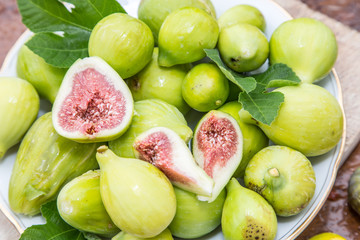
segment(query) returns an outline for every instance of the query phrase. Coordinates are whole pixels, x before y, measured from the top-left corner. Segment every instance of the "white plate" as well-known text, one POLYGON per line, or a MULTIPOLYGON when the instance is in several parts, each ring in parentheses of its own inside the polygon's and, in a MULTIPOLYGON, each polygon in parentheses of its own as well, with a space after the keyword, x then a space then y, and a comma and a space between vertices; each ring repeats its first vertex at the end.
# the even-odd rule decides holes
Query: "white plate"
MULTIPOLYGON (((299 214, 295 216, 286 218, 282 217, 278 217, 278 230, 276 239, 295 239, 310 223, 324 203, 333 185, 340 162, 345 140, 345 125, 342 139, 336 147, 328 153, 318 157, 314 157, 310 159, 313 165, 316 175, 317 182, 316 187, 315 194, 309 205, 299 214)), ((31 225, 44 223, 44 218, 37 216, 31 218, 15 214, 10 210, 8 200, 8 186, 10 177, 18 146, 11 148, 0 163, 0 208, 20 232, 31 225)), ((284 21, 291 19, 290 15, 276 3, 270 0, 212 0, 216 10, 217 16, 221 16, 222 13, 231 7, 238 4, 248 4, 257 7, 264 15, 267 25, 265 34, 269 40, 273 31, 284 21)), ((8 54, 2 67, 0 73, 1 76, 16 76, 16 65, 17 53, 21 46, 29 37, 32 34, 27 30, 19 39, 8 54)), ((339 81, 334 70, 318 84, 325 88, 338 99, 339 102, 342 106, 342 99, 340 85, 339 81)), ((130 15, 137 16, 137 8, 140 0, 118 0, 130 15)), ((224 238, 219 227, 216 232, 199 239, 214 240, 219 240, 224 238)), ((46 101, 42 101, 39 115, 43 114, 52 108, 46 101)), ((195 124, 190 122, 190 125, 195 124)))

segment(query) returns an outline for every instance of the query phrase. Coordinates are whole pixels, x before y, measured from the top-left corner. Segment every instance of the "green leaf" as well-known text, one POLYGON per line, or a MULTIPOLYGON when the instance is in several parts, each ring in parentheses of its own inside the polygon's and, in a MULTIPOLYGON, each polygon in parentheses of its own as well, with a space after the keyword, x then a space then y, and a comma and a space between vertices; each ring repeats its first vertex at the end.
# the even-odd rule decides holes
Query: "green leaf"
POLYGON ((282 93, 278 92, 263 93, 259 92, 251 92, 249 93, 243 92, 239 94, 239 101, 242 105, 244 109, 250 113, 254 119, 265 124, 270 125, 276 117, 280 108, 280 107, 284 100, 284 96, 282 93))
POLYGON ((204 49, 205 52, 207 56, 208 57, 217 64, 217 65, 226 77, 232 82, 238 86, 239 86, 239 88, 248 93, 255 89, 256 85, 256 80, 252 77, 244 77, 241 75, 232 70, 223 63, 220 56, 218 49, 204 49))
POLYGON ((26 229, 21 236, 20 240, 69 240, 69 239, 74 240, 86 240, 82 232, 72 227, 62 220, 58 212, 57 207, 56 201, 52 201, 45 204, 41 206, 41 212, 43 216, 46 220, 46 224, 42 225, 34 225, 26 229))

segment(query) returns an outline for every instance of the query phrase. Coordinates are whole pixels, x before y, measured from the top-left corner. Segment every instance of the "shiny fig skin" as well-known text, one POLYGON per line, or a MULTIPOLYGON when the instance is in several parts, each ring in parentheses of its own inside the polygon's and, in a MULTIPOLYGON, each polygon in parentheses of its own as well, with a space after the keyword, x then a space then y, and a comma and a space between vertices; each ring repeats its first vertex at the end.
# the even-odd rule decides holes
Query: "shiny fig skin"
POLYGON ((100 192, 104 205, 112 220, 121 230, 141 238, 149 238, 154 237, 166 229, 171 222, 175 215, 176 207, 176 200, 173 187, 168 179, 158 168, 147 162, 138 159, 120 158, 104 145, 98 148, 96 157, 101 169, 100 182, 100 192))
POLYGON ((206 56, 204 49, 210 49, 215 48, 219 34, 219 28, 216 19, 203 10, 192 7, 186 7, 174 11, 166 18, 161 27, 159 34, 158 46, 159 48, 159 56, 158 60, 160 66, 169 67, 174 65, 194 62, 200 60, 206 56))
POLYGON ((251 25, 255 26, 261 30, 263 32, 264 32, 266 27, 266 23, 265 19, 263 15, 257 8, 250 5, 242 4, 234 6, 226 11, 219 17, 218 22, 220 29, 220 30, 238 23, 247 23, 251 25))
POLYGON ((226 194, 225 189, 221 191, 217 198, 213 202, 209 203, 205 201, 201 201, 197 199, 196 195, 187 191, 174 187, 177 203, 177 210, 174 218, 169 227, 170 230, 174 236, 187 239, 195 238, 203 236, 211 232, 220 225, 223 206, 225 200, 226 194))
POLYGON ((185 101, 182 96, 181 91, 183 81, 186 75, 190 68, 190 66, 186 65, 178 65, 171 67, 162 67, 158 65, 158 48, 154 48, 152 59, 148 65, 136 75, 126 80, 132 94, 134 101, 156 98, 164 101, 175 106, 185 115, 190 109, 190 108, 185 101))
POLYGON ((150 28, 142 21, 123 13, 115 13, 105 17, 96 24, 90 36, 88 48, 89 56, 97 56, 103 59, 114 68, 123 79, 129 78, 139 72, 151 59, 152 53, 154 46, 154 39, 150 28))
POLYGON ((153 33, 155 41, 157 44, 159 30, 166 17, 173 11, 185 7, 195 7, 200 8, 204 10, 215 18, 216 18, 216 13, 213 5, 210 0, 151 0, 141 0, 138 10, 138 15, 139 19, 146 23, 149 26, 153 33))
POLYGON ((106 237, 112 237, 120 231, 115 225, 106 211, 101 199, 100 190, 100 170, 91 170, 73 179, 62 188, 57 198, 57 208, 62 219, 70 225, 79 230, 96 234, 106 237))
POLYGON ((240 110, 240 116, 246 122, 258 125, 268 137, 272 141, 276 144, 290 147, 301 152, 307 157, 320 155, 329 151, 336 146, 341 138, 343 130, 343 123, 344 119, 342 109, 335 97, 325 89, 319 86, 312 84, 303 83, 297 86, 280 87, 274 91, 284 93, 284 101, 280 107, 278 115, 270 126, 253 120, 248 112, 244 110, 240 110))
POLYGON ((309 203, 314 195, 316 186, 316 180, 315 173, 310 161, 301 153, 288 147, 282 146, 270 146, 258 152, 250 161, 246 168, 244 180, 246 187, 257 192, 265 198, 273 207, 277 215, 286 217, 295 215, 302 211, 309 203))
POLYGON ((346 240, 345 238, 335 233, 331 232, 323 232, 325 233, 321 233, 314 236, 308 239, 311 240, 346 240))
POLYGON ((81 144, 67 139, 58 135, 53 126, 51 112, 49 112, 37 119, 26 134, 20 145, 12 172, 9 185, 9 201, 11 209, 15 212, 27 215, 34 215, 39 213, 41 205, 56 198, 59 192, 63 186, 74 178, 90 170, 98 168, 98 166, 95 155, 98 144, 81 144))
POLYGON ((337 42, 333 31, 323 23, 317 20, 309 18, 298 18, 283 23, 273 33, 270 40, 270 64, 283 63, 292 68, 292 69, 303 82, 312 83, 322 79, 330 72, 336 60, 338 51, 337 42))
POLYGON ((58 68, 46 63, 45 60, 33 52, 24 44, 20 49, 17 60, 17 75, 21 78, 26 80, 32 84, 35 88, 40 96, 48 100, 52 103, 54 102, 63 79, 67 70, 68 69, 62 68, 58 68))
POLYGON ((111 240, 173 240, 172 234, 171 233, 169 229, 166 229, 158 235, 154 237, 150 238, 143 238, 137 237, 128 233, 124 232, 121 232, 112 238, 111 240))
POLYGON ((1 128, 0 135, 0 160, 4 156, 8 149, 20 142, 24 135, 36 118, 40 105, 39 97, 34 87, 28 82, 22 79, 13 77, 0 77, 0 124, 1 128))

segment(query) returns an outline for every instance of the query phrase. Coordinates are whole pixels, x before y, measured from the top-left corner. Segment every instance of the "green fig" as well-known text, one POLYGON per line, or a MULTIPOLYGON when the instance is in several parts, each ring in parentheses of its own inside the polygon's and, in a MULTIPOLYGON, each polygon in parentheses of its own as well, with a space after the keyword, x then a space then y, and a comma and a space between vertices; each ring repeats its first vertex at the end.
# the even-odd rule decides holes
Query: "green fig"
POLYGON ((316 183, 315 172, 309 160, 301 153, 288 147, 282 146, 270 146, 263 149, 252 158, 246 168, 244 180, 246 186, 262 195, 272 206, 278 216, 291 216, 297 214, 307 206, 315 193, 316 183))
POLYGON ((9 190, 9 201, 11 209, 15 212, 27 215, 34 215, 39 213, 41 205, 56 198, 59 192, 64 185, 76 177, 90 170, 98 168, 98 166, 95 155, 98 144, 82 144, 74 142, 58 135, 53 126, 51 113, 49 112, 37 119, 26 134, 20 145, 10 179, 9 190))
POLYGON ((172 11, 185 7, 195 7, 203 9, 215 18, 216 18, 216 15, 214 7, 210 0, 151 0, 141 0, 138 10, 138 15, 139 19, 146 23, 152 30, 154 37, 156 43, 158 39, 158 34, 161 26, 165 19, 172 11))
POLYGON ((33 52, 24 44, 20 49, 17 60, 17 75, 21 78, 25 79, 33 85, 41 97, 48 99, 52 103, 54 102, 63 79, 67 70, 68 69, 54 67, 46 63, 45 60, 33 52))
POLYGON ((135 141, 135 138, 140 134, 154 127, 166 127, 174 131, 187 143, 189 142, 193 135, 191 128, 187 126, 187 123, 184 117, 176 107, 161 100, 157 99, 148 99, 135 102, 134 107, 134 115, 130 127, 122 136, 115 140, 109 142, 109 148, 121 157, 136 158, 132 147, 135 141))
POLYGON ((242 178, 244 175, 246 166, 253 156, 259 151, 269 145, 269 140, 265 134, 263 133, 261 129, 254 125, 243 122, 239 116, 239 112, 242 108, 242 104, 236 101, 232 101, 234 102, 229 102, 222 106, 218 110, 229 114, 236 120, 240 127, 243 137, 243 155, 240 164, 237 169, 233 175, 234 177, 238 177, 242 178))
POLYGON ((325 233, 321 233, 314 236, 308 239, 311 240, 346 240, 345 238, 335 233, 329 232, 323 232, 325 233))
POLYGON ((273 33, 270 40, 270 64, 283 63, 292 68, 292 69, 303 82, 312 83, 325 77, 331 70, 336 60, 338 51, 336 38, 331 29, 321 22, 317 20, 309 18, 298 18, 283 23, 273 33))
POLYGON ((219 226, 221 221, 221 217, 223 206, 225 200, 226 194, 225 190, 222 190, 218 196, 214 201, 210 203, 203 201, 198 200, 196 195, 187 191, 174 187, 175 193, 176 194, 177 208, 175 216, 169 227, 170 230, 174 236, 187 239, 191 238, 195 238, 203 236, 209 233, 219 226))
POLYGON ((207 63, 203 63, 198 65, 197 65, 189 71, 184 80, 182 86, 182 95, 185 101, 194 109, 201 112, 207 112, 216 109, 224 104, 229 94, 229 81, 221 71, 215 64, 207 63))
POLYGON ((232 178, 227 186, 227 195, 223 209, 221 222, 223 234, 225 240, 234 240, 257 239, 263 239, 274 240, 277 232, 277 220, 275 212, 269 203, 257 193, 241 186, 235 178, 232 178))
POLYGON ((179 109, 183 114, 185 114, 191 109, 184 100, 181 93, 182 84, 185 77, 189 69, 189 66, 183 65, 179 65, 167 68, 159 66, 157 61, 158 57, 158 48, 154 48, 152 60, 150 62, 144 69, 134 76, 126 80, 135 101, 136 101, 154 98, 160 99, 168 103, 173 105, 179 109))
POLYGON ((111 239, 112 240, 173 240, 172 234, 171 233, 169 229, 166 229, 158 235, 154 237, 150 238, 143 238, 137 237, 128 233, 124 232, 121 232, 111 239))
POLYGON ((36 118, 40 107, 39 97, 34 87, 28 82, 20 78, 8 77, 0 77, 0 124, 1 128, 0 135, 0 159, 3 157, 8 149, 20 142, 24 135, 36 118))
POLYGON ((166 229, 171 222, 175 215, 176 207, 176 200, 174 190, 170 182, 164 174, 157 168, 151 164, 142 160, 117 157, 107 146, 102 146, 98 148, 96 157, 99 163, 101 171, 100 182, 100 192, 104 205, 112 220, 120 229, 137 237, 146 238, 154 237, 166 229))
POLYGON ((222 29, 219 36, 218 48, 222 59, 226 65, 235 71, 240 72, 246 72, 258 69, 267 60, 269 53, 269 44, 263 32, 256 27, 252 25, 245 23, 239 23, 223 29, 222 29))
POLYGON ((206 56, 204 49, 210 49, 215 48, 218 39, 219 29, 216 19, 203 10, 192 7, 186 7, 174 11, 166 18, 161 27, 159 34, 159 40, 158 44, 159 48, 159 57, 158 61, 160 66, 169 67, 174 65, 194 62, 200 60, 206 56))
POLYGON ((105 60, 124 79, 131 77, 140 71, 151 59, 152 53, 154 46, 154 39, 150 28, 142 21, 123 13, 114 13, 105 17, 97 23, 91 33, 89 41, 88 50, 90 56, 98 56, 105 60))
POLYGON ((360 215, 360 168, 359 166, 351 176, 349 183, 348 192, 348 197, 350 206, 360 215))
POLYGON ((240 116, 245 122, 256 124, 261 128, 271 141, 278 145, 284 145, 299 151, 306 156, 317 156, 325 153, 331 150, 338 143, 341 138, 343 130, 343 113, 340 105, 334 96, 324 88, 311 84, 303 83, 297 86, 288 86, 279 88, 274 91, 284 93, 284 101, 280 107, 279 113, 270 126, 253 120, 248 112, 244 110, 240 110, 240 116))
POLYGON ((120 231, 115 225, 106 211, 100 195, 100 170, 90 170, 66 184, 61 190, 57 198, 57 208, 62 219, 70 225, 79 230, 92 233, 107 237, 112 237, 120 231))
POLYGON ((265 31, 266 23, 265 19, 263 15, 256 7, 249 5, 244 4, 240 4, 233 7, 229 9, 222 14, 218 20, 218 25, 219 23, 220 30, 238 23, 246 23, 254 26, 258 28, 263 32, 265 31))

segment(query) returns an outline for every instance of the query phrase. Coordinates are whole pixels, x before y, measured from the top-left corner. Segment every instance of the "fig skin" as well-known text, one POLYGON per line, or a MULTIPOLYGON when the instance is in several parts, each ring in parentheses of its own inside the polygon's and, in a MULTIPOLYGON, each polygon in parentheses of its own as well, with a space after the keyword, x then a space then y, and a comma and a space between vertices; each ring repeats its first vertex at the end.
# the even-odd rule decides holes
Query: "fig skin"
POLYGON ((120 231, 115 225, 106 211, 101 199, 100 192, 100 170, 95 170, 93 171, 89 171, 72 180, 62 188, 57 198, 57 206, 59 213, 63 220, 73 227, 83 231, 98 234, 105 237, 112 237, 120 231))
POLYGON ((270 40, 270 64, 283 63, 289 66, 303 82, 312 83, 322 79, 330 72, 336 60, 338 50, 335 36, 331 29, 321 22, 317 20, 309 18, 298 18, 283 23, 273 33, 270 40))
POLYGON ((258 125, 268 137, 272 141, 278 145, 284 145, 299 151, 308 157, 321 155, 331 150, 338 143, 341 138, 343 130, 343 113, 340 105, 334 96, 325 89, 316 85, 304 83, 297 86, 280 87, 274 91, 284 93, 284 101, 281 106, 278 115, 270 126, 254 121, 246 110, 240 110, 240 118, 249 123, 258 125))
POLYGON ((210 49, 215 48, 219 34, 219 28, 216 19, 204 11, 204 10, 192 7, 186 7, 174 11, 166 18, 161 27, 159 34, 158 47, 159 45, 159 56, 158 61, 160 66, 169 67, 174 65, 194 62, 200 60, 206 56, 204 49, 210 49))
POLYGON ((235 71, 240 72, 246 72, 258 69, 258 68, 264 64, 268 57, 269 53, 269 44, 267 40, 265 35, 256 27, 252 25, 244 23, 239 23, 223 29, 222 29, 219 35, 218 48, 222 59, 226 65, 235 71))
POLYGON ((138 15, 139 19, 146 23, 149 26, 153 33, 155 43, 157 43, 159 31, 162 24, 166 18, 172 11, 185 7, 196 7, 204 10, 215 18, 216 18, 216 14, 215 9, 213 5, 210 0, 180 0, 182 1, 176 0, 141 0, 138 10, 138 15))
POLYGON ((311 200, 315 192, 316 184, 315 172, 309 160, 304 155, 297 151, 284 146, 269 146, 256 154, 250 161, 247 167, 246 167, 244 179, 246 187, 255 191, 262 195, 272 206, 278 216, 283 216, 285 217, 295 215, 305 208, 311 200))
POLYGON ((38 94, 33 86, 28 82, 22 79, 13 77, 0 77, 0 124, 1 128, 0 135, 0 161, 8 149, 20 142, 24 135, 36 118, 40 107, 40 102, 38 94))
POLYGON ((355 210, 356 213, 360 215, 360 167, 358 167, 352 175, 349 182, 348 193, 348 198, 350 206, 355 210))
POLYGON ((123 13, 115 13, 105 17, 96 24, 90 36, 88 48, 89 52, 89 56, 97 56, 103 59, 114 68, 123 79, 129 78, 137 73, 146 66, 146 65, 151 59, 154 46, 154 39, 150 28, 142 21, 123 13))
POLYGON ((314 236, 309 239, 310 240, 346 240, 345 238, 337 234, 330 232, 324 232, 326 233, 321 233, 314 236))
POLYGON ((269 203, 257 193, 249 189, 242 187, 236 179, 233 177, 227 185, 227 196, 224 205, 222 215, 221 224, 224 237, 225 240, 234 240, 257 239, 263 239, 274 240, 277 232, 277 220, 275 212, 269 203))
POLYGON ((193 133, 190 127, 187 126, 187 123, 184 117, 176 107, 161 100, 157 99, 148 99, 135 102, 134 107, 134 115, 129 129, 120 137, 115 140, 109 142, 109 147, 113 152, 119 156, 129 158, 136 158, 132 147, 135 141, 135 138, 140 134, 154 127, 166 127, 174 131, 187 143, 189 142, 192 137, 193 133))
POLYGON ((176 200, 174 190, 170 182, 167 178, 161 171, 151 164, 142 160, 122 158, 116 155, 104 145, 98 148, 96 157, 101 169, 100 184, 100 192, 104 205, 112 220, 121 230, 141 238, 150 238, 156 236, 166 229, 171 222, 175 215, 176 207, 176 200))
POLYGON ((134 236, 125 232, 121 232, 112 238, 111 240, 173 240, 173 238, 169 229, 165 229, 163 232, 156 236, 151 238, 142 238, 134 236))
POLYGON ((190 66, 184 65, 178 65, 171 67, 167 68, 159 66, 157 61, 158 57, 158 48, 154 48, 152 59, 148 65, 144 69, 134 76, 126 80, 135 101, 155 98, 160 99, 168 103, 173 105, 179 109, 184 115, 191 109, 184 100, 181 93, 181 89, 183 81, 186 75, 190 68, 190 66))
POLYGON ((243 137, 243 154, 242 159, 240 164, 233 175, 235 177, 240 178, 244 178, 245 169, 248 163, 255 154, 262 149, 269 145, 269 140, 265 134, 264 134, 260 128, 251 124, 248 124, 242 121, 239 115, 239 112, 242 108, 242 104, 236 101, 232 101, 227 103, 217 110, 230 114, 238 123, 242 133, 243 137))
POLYGON ((220 30, 238 23, 246 23, 254 26, 258 28, 263 32, 265 31, 266 26, 266 22, 264 17, 262 13, 255 7, 248 5, 244 4, 240 4, 233 7, 229 9, 222 14, 218 20, 218 25, 219 23, 220 30))
POLYGON ((182 85, 182 96, 189 106, 198 111, 203 112, 207 112, 218 108, 224 104, 229 95, 229 81, 221 71, 215 64, 209 63, 202 63, 192 68, 188 73, 185 78, 182 85))
POLYGON ((91 144, 80 144, 62 137, 58 135, 53 126, 51 112, 49 112, 38 118, 27 132, 20 145, 12 172, 9 185, 9 201, 11 209, 15 212, 31 216, 40 213, 40 206, 49 201, 56 199, 59 192, 64 185, 76 177, 90 170, 98 168, 98 165, 95 156, 98 145, 93 143, 91 144))
POLYGON ((174 187, 175 193, 176 194, 177 208, 175 216, 169 227, 170 230, 174 236, 187 239, 193 238, 197 238, 205 235, 211 232, 220 225, 223 206, 225 200, 226 194, 225 189, 221 191, 217 198, 211 203, 206 202, 198 200, 195 194, 189 192, 178 188, 174 187))
POLYGON ((33 52, 24 44, 20 49, 17 60, 17 64, 16 67, 17 71, 17 75, 21 78, 26 80, 33 85, 40 96, 48 100, 52 103, 54 102, 63 79, 67 70, 68 69, 62 68, 58 68, 46 63, 45 60, 33 52))

